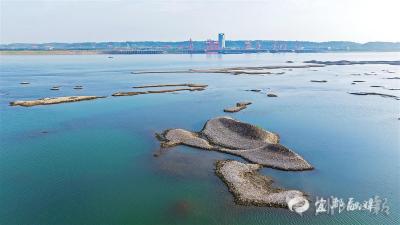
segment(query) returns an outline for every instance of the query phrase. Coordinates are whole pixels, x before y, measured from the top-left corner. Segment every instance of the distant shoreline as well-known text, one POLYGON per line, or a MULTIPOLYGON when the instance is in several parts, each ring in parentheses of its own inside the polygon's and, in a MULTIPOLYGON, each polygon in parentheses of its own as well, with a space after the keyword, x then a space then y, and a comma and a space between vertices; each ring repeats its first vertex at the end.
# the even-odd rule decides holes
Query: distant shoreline
MULTIPOLYGON (((131 53, 110 53, 110 51, 98 50, 0 50, 0 55, 128 55, 131 53)), ((302 52, 280 51, 276 52, 272 51, 268 52, 267 51, 261 52, 247 52, 227 53, 230 54, 244 54, 265 53, 273 53, 271 54, 278 53, 336 53, 341 52, 339 53, 349 52, 347 53, 356 52, 400 52, 400 51, 396 50, 390 51, 362 51, 322 51, 302 52)), ((196 52, 191 53, 189 52, 160 52, 152 53, 145 52, 136 54, 196 54, 208 54, 210 53, 204 52, 200 52, 202 53, 196 52)), ((211 54, 219 54, 216 52, 212 52, 211 54)), ((221 54, 227 54, 226 52, 221 54)))
POLYGON ((103 54, 102 51, 94 50, 0 50, 0 55, 90 55, 103 54))

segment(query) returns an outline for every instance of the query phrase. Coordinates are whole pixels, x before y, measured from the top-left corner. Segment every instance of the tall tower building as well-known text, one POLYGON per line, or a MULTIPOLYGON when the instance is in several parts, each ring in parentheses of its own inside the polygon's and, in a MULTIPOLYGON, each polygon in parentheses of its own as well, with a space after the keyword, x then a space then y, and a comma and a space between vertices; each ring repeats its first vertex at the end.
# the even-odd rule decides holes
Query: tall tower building
POLYGON ((218 35, 218 39, 219 49, 225 49, 225 34, 223 33, 219 33, 218 35))

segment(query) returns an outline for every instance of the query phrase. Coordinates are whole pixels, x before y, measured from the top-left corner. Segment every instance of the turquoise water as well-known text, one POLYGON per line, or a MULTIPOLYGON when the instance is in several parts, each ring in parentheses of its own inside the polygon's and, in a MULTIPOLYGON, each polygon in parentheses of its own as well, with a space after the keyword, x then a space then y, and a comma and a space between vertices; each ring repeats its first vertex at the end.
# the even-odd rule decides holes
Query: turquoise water
POLYGON ((400 92, 369 87, 373 85, 382 85, 388 88, 400 88, 400 80, 381 79, 400 75, 399 66, 379 65, 331 66, 317 69, 295 69, 282 75, 257 76, 217 74, 157 74, 135 75, 129 72, 137 70, 150 70, 269 65, 284 64, 288 59, 299 63, 306 60, 400 60, 400 53, 331 53, 323 54, 194 55, 139 55, 115 56, 111 59, 104 55, 84 56, 1 56, 0 105, 0 225, 39 225, 140 224, 356 224, 399 224, 400 216, 400 106, 397 100, 375 96, 357 96, 346 93, 353 91, 372 91, 400 96, 400 92), (366 212, 344 212, 340 214, 315 216, 314 202, 303 217, 284 209, 237 206, 227 188, 214 174, 214 162, 218 159, 240 159, 228 155, 181 146, 168 150, 158 157, 152 156, 160 149, 154 133, 170 128, 201 129, 205 121, 216 116, 226 115, 222 109, 244 99, 254 103, 246 109, 230 116, 257 125, 280 134, 282 143, 299 153, 317 169, 305 172, 286 172, 265 168, 261 172, 274 178, 278 186, 298 189, 309 193, 313 202, 316 196, 346 198, 352 197, 361 202, 377 195, 387 199, 391 214, 380 213, 376 215, 366 212), (75 95, 109 95, 118 91, 131 91, 132 86, 139 85, 188 82, 208 84, 208 88, 201 92, 186 92, 124 97, 111 97, 92 101, 26 108, 8 106, 9 101, 47 97, 75 95), (268 98, 263 94, 244 90, 258 88, 277 93, 279 98, 268 98), (376 76, 353 76, 349 74, 377 72, 376 76), (310 83, 314 79, 326 79, 328 83, 310 83), (61 85, 60 91, 48 90, 54 85, 61 85), (84 90, 73 90, 74 85, 83 85, 84 90), (353 80, 364 80, 367 82, 351 85, 353 80), (20 81, 29 81, 30 85, 20 85, 20 81), (382 71, 387 69, 396 73, 392 74, 382 71))

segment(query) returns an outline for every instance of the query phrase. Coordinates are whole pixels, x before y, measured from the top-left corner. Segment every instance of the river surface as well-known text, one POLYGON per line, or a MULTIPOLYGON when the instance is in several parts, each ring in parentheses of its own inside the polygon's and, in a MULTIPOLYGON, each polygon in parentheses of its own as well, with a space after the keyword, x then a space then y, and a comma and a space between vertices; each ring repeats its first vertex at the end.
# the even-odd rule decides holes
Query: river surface
POLYGON ((284 65, 289 59, 297 64, 307 60, 400 60, 400 53, 315 53, 307 54, 179 55, 114 55, 112 59, 105 55, 35 56, 0 56, 0 225, 123 225, 134 224, 147 225, 188 224, 243 225, 282 224, 400 224, 400 101, 379 96, 355 96, 347 92, 368 91, 400 96, 400 91, 391 89, 400 88, 400 80, 387 78, 400 76, 400 66, 378 65, 330 66, 310 69, 276 70, 284 75, 184 74, 130 74, 134 70, 178 70, 194 68, 220 68, 232 66, 251 66, 284 65), (181 128, 199 131, 207 120, 224 114, 280 134, 282 143, 302 155, 316 170, 301 172, 288 172, 265 168, 260 173, 273 177, 277 186, 304 191, 310 195, 310 209, 301 216, 286 209, 242 206, 236 205, 226 186, 214 173, 214 162, 219 159, 244 160, 225 154, 180 146, 164 151, 158 158, 152 155, 160 150, 155 134, 169 128, 181 128), (110 97, 91 101, 32 107, 11 107, 8 102, 47 97, 79 95, 95 95, 108 96, 117 91, 134 91, 131 86, 167 83, 198 83, 210 85, 205 91, 153 94, 125 97, 110 97), (387 199, 390 214, 381 211, 376 215, 367 211, 344 211, 340 213, 316 215, 316 196, 327 198, 332 197, 365 201, 376 196, 387 199), (239 101, 253 101, 249 108, 234 114, 223 113, 223 109, 239 101), (279 97, 267 98, 266 92, 276 93, 279 97), (244 91, 248 89, 263 89, 262 93, 244 91), (313 83, 309 80, 327 80, 327 83, 313 83), (74 85, 83 85, 83 90, 73 90, 74 85), (61 86, 59 91, 50 91, 51 86, 61 86), (365 82, 352 84, 357 79, 365 82), (20 85, 23 80, 30 85, 20 85))

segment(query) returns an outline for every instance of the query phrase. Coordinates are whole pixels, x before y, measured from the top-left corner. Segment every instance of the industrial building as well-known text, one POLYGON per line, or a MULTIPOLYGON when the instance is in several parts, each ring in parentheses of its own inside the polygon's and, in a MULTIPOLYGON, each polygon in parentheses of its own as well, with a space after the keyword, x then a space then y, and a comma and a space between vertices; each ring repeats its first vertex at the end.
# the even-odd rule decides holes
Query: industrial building
POLYGON ((218 44, 219 50, 221 50, 225 49, 226 45, 225 47, 225 34, 223 33, 219 33, 218 36, 218 44))

